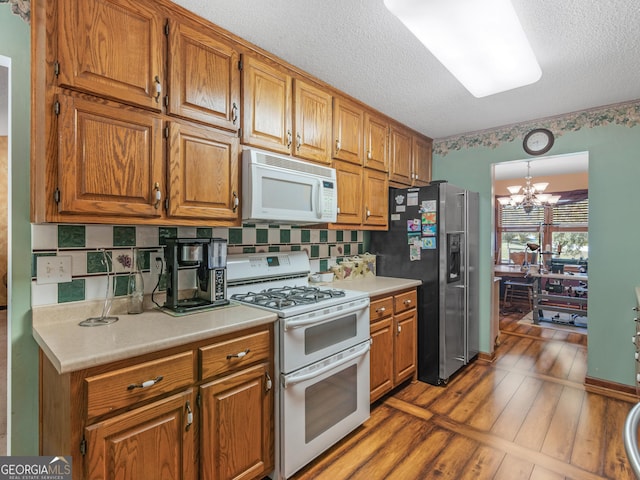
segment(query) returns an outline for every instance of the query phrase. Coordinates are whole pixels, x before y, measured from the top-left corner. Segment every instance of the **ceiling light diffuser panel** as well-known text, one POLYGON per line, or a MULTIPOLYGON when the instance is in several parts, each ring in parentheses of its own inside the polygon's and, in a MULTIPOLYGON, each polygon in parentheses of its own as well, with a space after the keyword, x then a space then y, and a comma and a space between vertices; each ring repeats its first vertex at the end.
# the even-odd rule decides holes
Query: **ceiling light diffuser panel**
POLYGON ((480 98, 534 83, 541 78, 542 72, 510 0, 384 0, 385 5, 475 97, 480 98))

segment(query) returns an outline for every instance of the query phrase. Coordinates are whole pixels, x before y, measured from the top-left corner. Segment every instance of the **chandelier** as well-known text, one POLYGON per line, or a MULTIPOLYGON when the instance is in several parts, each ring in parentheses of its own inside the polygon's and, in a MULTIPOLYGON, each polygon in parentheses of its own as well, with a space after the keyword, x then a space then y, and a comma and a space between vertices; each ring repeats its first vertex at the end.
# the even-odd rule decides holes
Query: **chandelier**
POLYGON ((530 174, 530 162, 527 162, 527 175, 525 179, 526 182, 524 188, 519 185, 507 187, 511 195, 508 197, 499 197, 498 200, 501 205, 506 206, 510 206, 514 208, 522 208, 528 214, 536 207, 543 207, 553 205, 558 203, 560 196, 547 193, 543 193, 549 185, 549 182, 531 183, 532 178, 530 174))

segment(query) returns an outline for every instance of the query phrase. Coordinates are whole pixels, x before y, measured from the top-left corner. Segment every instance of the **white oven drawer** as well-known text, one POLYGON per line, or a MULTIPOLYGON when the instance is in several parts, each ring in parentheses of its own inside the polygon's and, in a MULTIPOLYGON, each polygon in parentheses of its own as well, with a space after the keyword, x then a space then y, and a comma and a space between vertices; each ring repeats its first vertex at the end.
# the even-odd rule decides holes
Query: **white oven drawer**
POLYGON ((280 413, 281 435, 280 440, 281 468, 286 479, 364 422, 369 416, 369 358, 370 340, 366 341, 317 363, 281 377, 280 398, 280 413))
POLYGON ((280 324, 280 360, 281 372, 289 373, 333 355, 366 340, 370 337, 369 324, 369 298, 365 297, 330 307, 319 309, 309 313, 281 319, 280 324))

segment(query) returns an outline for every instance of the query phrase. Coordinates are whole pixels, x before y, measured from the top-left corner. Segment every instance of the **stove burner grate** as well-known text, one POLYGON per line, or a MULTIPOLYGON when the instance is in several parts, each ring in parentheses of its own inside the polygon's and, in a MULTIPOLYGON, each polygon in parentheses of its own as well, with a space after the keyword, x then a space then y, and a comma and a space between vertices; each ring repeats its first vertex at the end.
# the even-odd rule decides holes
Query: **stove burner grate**
POLYGON ((245 294, 235 294, 231 296, 231 299, 241 302, 280 310, 298 305, 319 303, 328 299, 343 297, 347 294, 342 290, 336 289, 323 289, 318 287, 300 286, 295 286, 291 287, 285 286, 286 287, 268 288, 258 292, 249 292, 245 294))

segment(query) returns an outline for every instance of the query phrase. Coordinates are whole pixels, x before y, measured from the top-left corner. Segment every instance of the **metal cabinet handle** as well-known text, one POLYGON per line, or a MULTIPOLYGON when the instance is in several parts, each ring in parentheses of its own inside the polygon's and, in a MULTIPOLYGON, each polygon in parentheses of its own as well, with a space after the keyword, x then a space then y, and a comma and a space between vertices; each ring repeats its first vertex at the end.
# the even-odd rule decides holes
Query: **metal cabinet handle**
POLYGON ((155 194, 154 195, 155 199, 154 208, 158 209, 162 198, 162 194, 160 188, 159 182, 155 182, 154 187, 155 194))
POLYGON ((159 100, 162 92, 162 88, 159 77, 156 75, 154 79, 155 85, 155 90, 156 94, 154 98, 155 98, 156 103, 159 103, 159 100))
POLYGON ((377 309, 376 308, 376 313, 384 313, 386 311, 386 307, 381 307, 377 309))
POLYGON ((297 151, 299 151, 301 147, 301 137, 300 133, 297 133, 296 136, 296 147, 297 151))
POLYGON ((413 302, 409 299, 407 299, 403 301, 404 305, 409 305, 413 302))
POLYGON ((247 350, 234 354, 229 354, 226 356, 227 360, 231 359, 232 358, 241 358, 247 355, 250 351, 250 349, 245 349, 247 350))
POLYGON ((236 191, 233 191, 233 206, 232 208, 233 212, 236 212, 239 204, 239 199, 236 191))
POLYGON ((402 327, 399 323, 397 326, 397 334, 400 334, 402 330, 402 327))
POLYGON ((127 390, 133 390, 137 388, 141 388, 142 389, 150 387, 156 384, 162 380, 164 376, 159 376, 154 379, 145 381, 141 383, 137 384, 132 384, 128 385, 127 390))
POLYGON ((367 159, 371 160, 372 159, 372 155, 371 151, 367 151, 367 159))
POLYGON ((338 153, 340 151, 341 147, 341 143, 339 139, 336 139, 336 153, 338 153))
POLYGON ((369 209, 368 210, 368 206, 365 206, 365 211, 366 219, 368 219, 371 215, 371 213, 369 209))
POLYGON ((270 376, 268 372, 265 372, 265 393, 270 391, 272 388, 272 381, 270 376))
POLYGON ((291 146, 292 142, 292 135, 291 130, 287 130, 287 148, 289 148, 291 146))
POLYGON ((187 423, 185 427, 186 432, 187 430, 188 432, 193 422, 193 413, 189 401, 187 401, 185 407, 185 408, 187 415, 187 423))
POLYGON ((232 121, 233 125, 235 125, 237 121, 238 117, 238 107, 236 103, 234 102, 232 105, 232 121))

